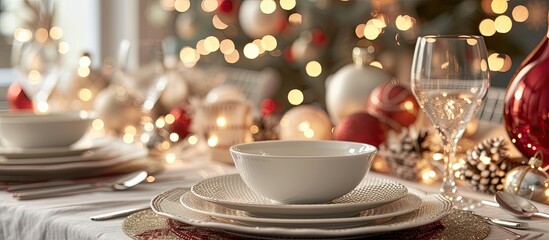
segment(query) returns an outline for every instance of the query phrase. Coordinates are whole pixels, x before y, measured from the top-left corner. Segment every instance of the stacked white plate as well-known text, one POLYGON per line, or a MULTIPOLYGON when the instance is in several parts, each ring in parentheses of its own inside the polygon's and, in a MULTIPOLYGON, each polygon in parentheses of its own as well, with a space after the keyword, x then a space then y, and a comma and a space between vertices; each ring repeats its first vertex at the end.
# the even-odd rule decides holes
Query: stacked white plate
POLYGON ((429 195, 413 189, 408 189, 403 185, 383 178, 367 177, 351 192, 328 203, 320 204, 284 204, 273 201, 257 194, 247 187, 238 174, 221 176, 203 180, 192 187, 190 192, 183 188, 176 188, 160 194, 151 200, 151 207, 157 214, 192 225, 217 229, 238 234, 251 235, 255 237, 306 237, 310 238, 327 237, 343 237, 369 235, 411 228, 435 222, 447 215, 452 209, 452 203, 440 195, 429 195))
POLYGON ((0 147, 0 181, 18 181, 23 182, 56 179, 61 179, 87 177, 119 172, 122 168, 128 169, 142 164, 142 158, 148 155, 147 148, 141 148, 135 145, 127 144, 117 138, 101 138, 89 139, 81 141, 73 145, 65 147, 47 148, 26 148, 0 147))

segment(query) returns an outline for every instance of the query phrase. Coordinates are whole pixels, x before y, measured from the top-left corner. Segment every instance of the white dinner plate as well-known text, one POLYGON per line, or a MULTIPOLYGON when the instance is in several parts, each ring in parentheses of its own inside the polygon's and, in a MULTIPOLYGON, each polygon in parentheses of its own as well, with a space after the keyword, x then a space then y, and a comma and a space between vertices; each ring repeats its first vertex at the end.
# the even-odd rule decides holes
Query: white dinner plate
POLYGON ((156 196, 152 199, 150 204, 153 211, 158 214, 184 223, 196 226, 218 229, 243 234, 278 237, 296 237, 301 238, 306 237, 310 238, 329 237, 339 238, 344 237, 376 234, 394 231, 416 227, 432 223, 439 220, 451 212, 453 206, 451 202, 440 195, 436 194, 427 195, 415 190, 410 191, 421 198, 422 204, 420 208, 410 213, 394 217, 390 221, 380 224, 338 229, 308 228, 262 227, 264 226, 247 226, 231 220, 225 220, 220 218, 216 218, 184 208, 179 201, 181 197, 187 190, 183 188, 175 188, 160 194, 156 196))
POLYGON ((44 157, 41 154, 40 157, 22 158, 9 158, 0 156, 0 166, 5 165, 30 165, 53 164, 58 164, 75 162, 94 161, 112 159, 128 152, 123 149, 128 149, 128 144, 113 138, 100 140, 102 142, 96 142, 92 147, 88 148, 82 152, 76 151, 70 152, 77 154, 75 155, 44 157))
POLYGON ((351 192, 328 203, 322 204, 287 204, 281 203, 271 200, 256 193, 252 190, 244 183, 239 174, 232 174, 206 179, 194 185, 191 190, 194 195, 203 200, 218 204, 225 207, 245 211, 251 215, 267 217, 292 218, 313 218, 348 217, 357 215, 361 211, 377 207, 397 200, 407 195, 407 189, 404 185, 383 178, 367 177, 351 192))
POLYGON ((37 174, 40 173, 48 174, 61 173, 72 171, 88 169, 93 169, 115 165, 138 158, 144 157, 148 155, 148 149, 129 144, 122 143, 124 144, 117 144, 113 150, 116 152, 116 156, 112 158, 99 161, 92 161, 72 162, 56 164, 38 164, 16 165, 4 165, 0 167, 0 174, 13 175, 37 174))
POLYGON ((24 148, 12 147, 0 146, 0 157, 8 159, 18 159, 41 158, 47 158, 58 157, 73 156, 80 155, 87 151, 93 150, 104 145, 109 143, 113 138, 97 138, 95 139, 84 139, 70 146, 64 147, 40 148, 24 148))
POLYGON ((410 193, 406 196, 394 202, 375 208, 363 211, 354 217, 332 218, 299 219, 293 218, 286 219, 282 218, 265 218, 249 216, 246 212, 221 206, 201 199, 195 196, 190 192, 186 192, 181 196, 180 201, 183 206, 193 211, 214 217, 217 217, 234 220, 246 225, 255 226, 299 227, 337 228, 344 228, 368 225, 369 224, 379 224, 387 221, 396 216, 406 214, 418 209, 421 205, 422 201, 420 197, 410 193))

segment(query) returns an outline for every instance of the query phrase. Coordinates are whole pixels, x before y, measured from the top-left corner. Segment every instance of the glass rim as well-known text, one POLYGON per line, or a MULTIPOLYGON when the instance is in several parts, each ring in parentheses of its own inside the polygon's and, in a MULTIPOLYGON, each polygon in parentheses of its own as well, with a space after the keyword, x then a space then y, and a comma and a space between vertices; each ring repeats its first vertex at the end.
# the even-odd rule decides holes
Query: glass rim
POLYGON ((483 37, 478 35, 457 34, 451 35, 453 34, 441 34, 437 35, 428 35, 420 36, 417 38, 430 39, 435 39, 446 38, 463 39, 483 39, 483 37))

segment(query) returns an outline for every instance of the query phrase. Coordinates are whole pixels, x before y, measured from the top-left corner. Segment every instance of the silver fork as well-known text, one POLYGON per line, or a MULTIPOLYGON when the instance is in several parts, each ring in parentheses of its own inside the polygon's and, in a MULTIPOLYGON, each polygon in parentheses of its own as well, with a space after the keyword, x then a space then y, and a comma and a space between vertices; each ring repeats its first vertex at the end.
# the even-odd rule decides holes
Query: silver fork
POLYGON ((506 239, 507 240, 515 240, 524 239, 530 235, 529 233, 525 234, 520 234, 509 229, 498 224, 492 222, 485 219, 485 221, 489 224, 497 227, 507 233, 514 236, 516 238, 506 239))
POLYGON ((509 229, 505 227, 501 226, 497 224, 491 224, 499 228, 509 234, 515 236, 515 238, 507 239, 505 240, 532 240, 537 239, 544 235, 544 233, 540 233, 536 235, 529 237, 530 235, 530 233, 524 234, 520 234, 509 229))

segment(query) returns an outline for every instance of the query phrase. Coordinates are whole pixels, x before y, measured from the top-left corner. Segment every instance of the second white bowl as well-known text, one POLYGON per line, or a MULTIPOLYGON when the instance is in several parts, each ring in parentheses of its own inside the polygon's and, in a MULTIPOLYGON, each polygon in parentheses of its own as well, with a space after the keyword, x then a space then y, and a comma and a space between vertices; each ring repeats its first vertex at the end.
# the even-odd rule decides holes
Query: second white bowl
POLYGON ((94 113, 82 111, 73 111, 69 112, 63 112, 43 114, 36 114, 32 112, 8 112, 0 114, 0 134, 2 141, 2 145, 10 147, 33 148, 65 147, 75 143, 85 135, 91 125, 91 123, 95 117, 94 113))

